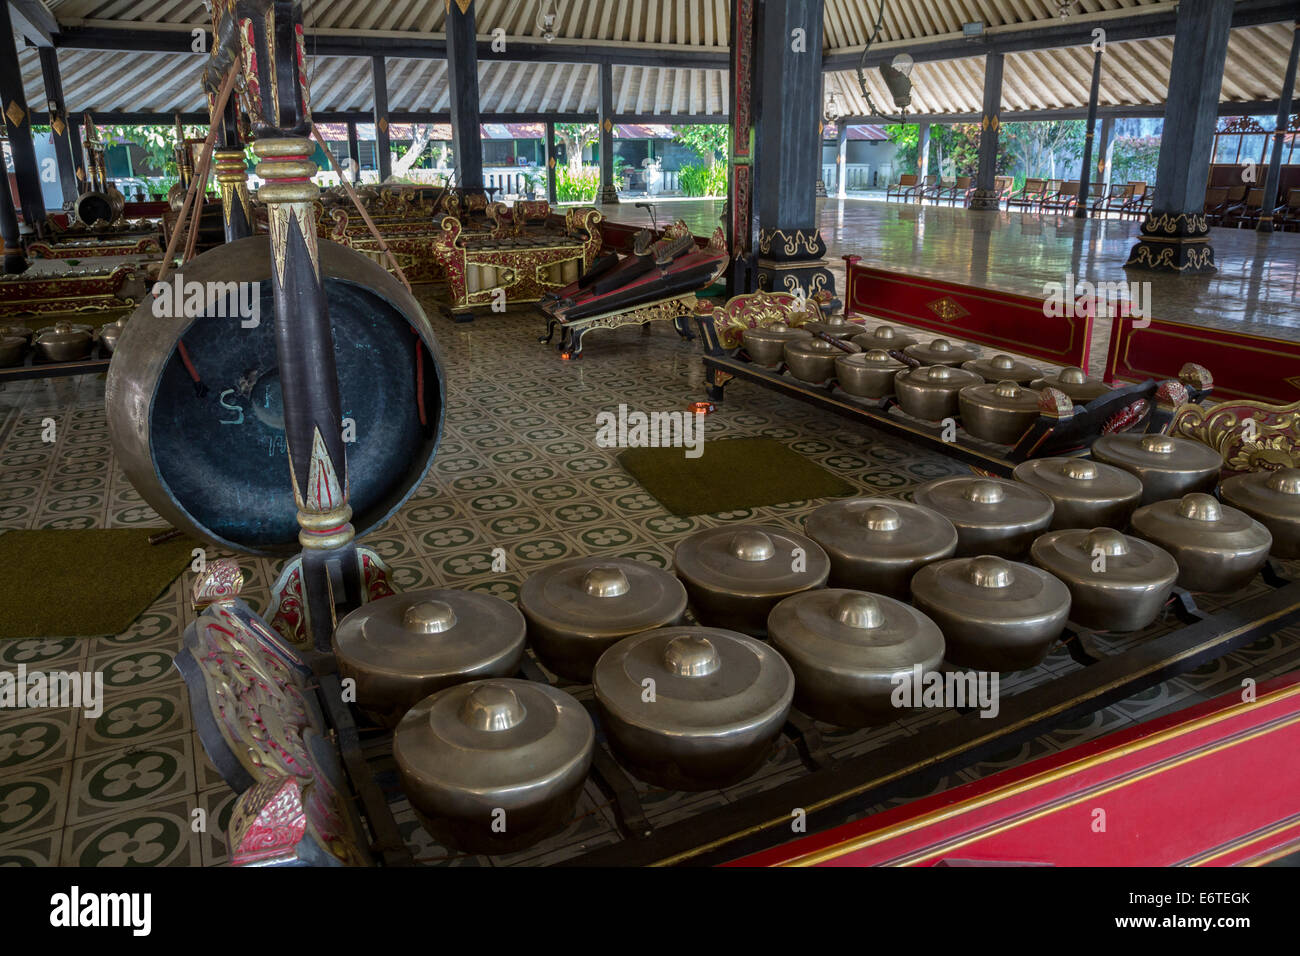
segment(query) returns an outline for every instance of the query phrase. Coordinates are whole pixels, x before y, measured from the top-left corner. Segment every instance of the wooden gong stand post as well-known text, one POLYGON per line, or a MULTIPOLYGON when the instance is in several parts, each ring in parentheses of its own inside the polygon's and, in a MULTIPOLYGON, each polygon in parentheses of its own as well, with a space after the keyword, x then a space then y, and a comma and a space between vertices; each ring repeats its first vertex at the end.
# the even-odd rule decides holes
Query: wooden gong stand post
POLYGON ((308 627, 317 650, 329 652, 336 617, 362 603, 362 584, 355 546, 334 343, 321 276, 313 205, 320 191, 311 178, 316 174, 306 82, 301 6, 298 2, 256 0, 235 5, 240 40, 251 52, 242 58, 250 117, 254 126, 258 176, 264 180, 258 196, 267 206, 271 249, 275 334, 291 483, 297 506, 302 578, 308 627))

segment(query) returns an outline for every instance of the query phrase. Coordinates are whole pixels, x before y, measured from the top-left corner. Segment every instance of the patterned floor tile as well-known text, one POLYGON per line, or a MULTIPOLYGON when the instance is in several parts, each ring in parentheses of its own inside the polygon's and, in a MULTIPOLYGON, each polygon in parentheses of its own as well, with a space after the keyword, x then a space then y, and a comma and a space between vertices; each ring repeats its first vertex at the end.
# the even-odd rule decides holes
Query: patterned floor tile
POLYGON ((62 827, 66 816, 71 763, 59 763, 43 767, 25 770, 20 767, 0 777, 0 841, 9 842, 62 827))
POLYGON ((181 734, 189 734, 191 727, 190 708, 182 685, 144 692, 128 691, 110 694, 104 703, 102 713, 97 719, 80 721, 76 746, 76 757, 87 757, 107 751, 133 746, 142 741, 159 741, 181 734))
POLYGON ((128 810, 145 810, 168 798, 197 792, 190 736, 182 735, 78 758, 74 763, 67 818, 69 825, 123 813, 128 810))
POLYGON ((193 828, 196 798, 191 797, 153 805, 69 828, 65 832, 60 865, 84 867, 194 866, 203 865, 199 835, 193 828))
POLYGON ((43 834, 8 843, 0 838, 0 867, 35 867, 58 866, 60 862, 60 853, 64 832, 60 830, 54 830, 43 834))

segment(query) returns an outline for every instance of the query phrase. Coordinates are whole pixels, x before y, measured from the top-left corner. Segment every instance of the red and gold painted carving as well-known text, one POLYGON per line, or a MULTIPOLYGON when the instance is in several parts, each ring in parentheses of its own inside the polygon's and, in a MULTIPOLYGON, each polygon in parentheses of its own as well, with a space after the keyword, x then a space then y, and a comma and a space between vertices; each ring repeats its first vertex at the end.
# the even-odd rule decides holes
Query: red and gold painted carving
POLYGON ((1171 378, 1177 377, 1183 364, 1189 362, 1214 368, 1215 396, 1277 404, 1300 401, 1300 343, 1238 332, 1155 319, 1138 328, 1133 317, 1123 315, 1113 322, 1104 379, 1108 382, 1171 378))
POLYGON ((539 301, 546 292, 559 290, 572 281, 557 274, 563 264, 576 262, 579 272, 587 269, 601 250, 600 212, 592 207, 569 210, 566 215, 567 233, 525 237, 526 245, 506 244, 505 240, 490 234, 467 234, 460 220, 451 216, 442 218, 441 233, 434 243, 434 255, 446 273, 449 296, 453 307, 462 309, 477 306, 489 306, 499 299, 499 290, 504 290, 507 303, 514 304, 539 301), (483 269, 492 277, 477 288, 474 276, 483 274, 483 269))
POLYGON ((1045 317, 1041 298, 882 270, 849 261, 845 313, 855 312, 959 338, 994 349, 1023 355, 1064 366, 1088 367, 1092 316, 1045 317))
POLYGON ((1230 401, 1207 408, 1197 404, 1186 404, 1179 408, 1169 426, 1168 433, 1200 441, 1218 451, 1225 459, 1224 476, 1253 471, 1268 471, 1300 466, 1300 402, 1279 406, 1243 401, 1230 401))
POLYGON ((120 265, 110 270, 84 270, 55 275, 0 275, 0 317, 55 313, 102 311, 127 308, 135 305, 135 298, 120 295, 123 287, 135 270, 130 265, 120 265))

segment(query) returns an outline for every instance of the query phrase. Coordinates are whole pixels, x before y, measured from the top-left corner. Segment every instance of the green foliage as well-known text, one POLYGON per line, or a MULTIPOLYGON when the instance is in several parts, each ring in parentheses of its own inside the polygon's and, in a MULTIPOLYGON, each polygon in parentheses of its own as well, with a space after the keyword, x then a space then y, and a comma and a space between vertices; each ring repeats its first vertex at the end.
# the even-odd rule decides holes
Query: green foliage
POLYGON ((580 166, 576 170, 569 166, 556 165, 556 183, 557 201, 562 202, 594 202, 599 186, 599 168, 594 166, 580 166))
MULTIPOLYGON (((122 143, 134 143, 144 150, 146 163, 164 176, 177 176, 179 172, 174 153, 177 146, 174 126, 109 125, 98 127, 101 137, 107 144, 122 143)), ((185 137, 198 138, 206 136, 207 128, 198 126, 187 126, 183 128, 185 137)))
POLYGON ((613 163, 613 179, 616 189, 622 189, 626 188, 626 172, 628 164, 624 157, 615 155, 613 163))
POLYGON ((1112 183, 1122 183, 1134 181, 1154 182, 1158 164, 1160 145, 1160 136, 1146 136, 1144 137, 1114 137, 1113 144, 1111 179, 1112 183))
POLYGON ((1085 134, 1086 121, 1081 120, 1066 121, 1041 121, 1021 123, 1008 123, 1002 126, 999 139, 1000 153, 1004 147, 1018 160, 1020 169, 1026 176, 1041 178, 1073 179, 1079 175, 1078 162, 1081 157, 1085 134))
POLYGON ((896 147, 895 164, 901 170, 918 170, 919 128, 916 124, 890 124, 885 127, 885 132, 888 139, 896 147))
POLYGON ((704 160, 711 164, 722 158, 726 158, 729 145, 730 127, 726 124, 672 125, 675 141, 692 150, 704 160))
POLYGON ((556 136, 565 145, 568 165, 572 173, 577 174, 583 167, 583 151, 587 145, 596 144, 599 140, 599 126, 594 123, 583 124, 565 123, 556 123, 555 128, 556 136))
POLYGON ((727 195, 727 164, 716 162, 708 166, 684 165, 678 171, 678 186, 682 193, 687 197, 723 196, 727 195))

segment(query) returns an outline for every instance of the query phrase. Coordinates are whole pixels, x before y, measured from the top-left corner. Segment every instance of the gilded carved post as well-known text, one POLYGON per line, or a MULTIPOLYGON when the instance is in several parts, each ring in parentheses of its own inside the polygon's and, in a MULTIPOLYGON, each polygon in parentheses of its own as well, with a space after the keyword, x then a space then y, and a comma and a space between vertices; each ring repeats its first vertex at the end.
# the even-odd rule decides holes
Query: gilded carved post
POLYGON ((300 2, 248 0, 237 5, 239 43, 258 160, 257 173, 264 181, 257 197, 267 205, 272 259, 271 278, 278 363, 291 483, 298 511, 299 538, 309 626, 317 650, 329 651, 336 609, 345 610, 360 603, 361 585, 356 557, 334 343, 320 271, 313 205, 320 191, 311 178, 317 171, 309 133, 311 126, 300 2))
MULTIPOLYGON (((205 72, 204 83, 209 105, 210 123, 219 126, 218 144, 213 153, 213 166, 222 207, 225 242, 232 242, 253 234, 253 216, 247 185, 247 173, 240 124, 241 114, 238 97, 231 96, 222 115, 217 115, 215 109, 219 85, 210 85, 215 77, 205 72)), ((234 0, 219 0, 214 5, 214 49, 235 40, 237 23, 234 0)))

